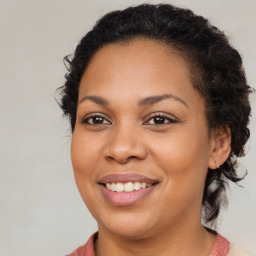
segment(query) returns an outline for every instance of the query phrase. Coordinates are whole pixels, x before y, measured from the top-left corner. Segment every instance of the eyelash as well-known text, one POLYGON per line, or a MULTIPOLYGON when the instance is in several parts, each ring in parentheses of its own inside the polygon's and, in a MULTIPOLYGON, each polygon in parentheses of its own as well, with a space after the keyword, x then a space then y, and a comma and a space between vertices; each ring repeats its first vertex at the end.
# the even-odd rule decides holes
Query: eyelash
POLYGON ((176 123, 178 123, 178 120, 175 119, 168 116, 166 115, 168 114, 162 113, 155 113, 153 114, 148 117, 147 118, 146 124, 148 123, 149 125, 166 125, 176 123), (153 118, 157 119, 155 118, 160 118, 165 119, 166 122, 166 120, 169 122, 165 123, 167 122, 155 124, 150 124, 149 123, 149 121, 155 119, 153 118))
MULTIPOLYGON (((152 114, 147 117, 147 121, 142 124, 155 125, 166 125, 176 123, 178 123, 178 120, 168 117, 166 114, 162 113, 156 113, 152 114), (156 122, 156 118, 160 118, 164 119, 164 122, 162 123, 149 123, 149 121, 154 119, 154 117, 156 122), (166 121, 167 119, 167 123, 166 121)), ((81 122, 83 124, 92 125, 96 125, 96 126, 100 125, 111 124, 111 122, 106 119, 105 116, 104 116, 99 113, 96 113, 92 115, 83 119, 81 122), (101 118, 102 121, 103 119, 103 123, 90 123, 90 120, 92 120, 94 119, 92 118, 101 118), (104 124, 104 120, 108 122, 106 122, 104 124)), ((93 121, 96 121, 96 119, 95 120, 93 121)))
MULTIPOLYGON (((93 120, 93 118, 101 118, 105 120, 107 120, 104 116, 98 113, 94 113, 96 114, 93 114, 88 117, 84 118, 81 122, 82 124, 95 125, 101 125, 106 123, 99 123, 97 124, 93 123, 89 123, 90 118, 91 119, 93 120)), ((106 122, 110 123, 109 121, 106 122)))

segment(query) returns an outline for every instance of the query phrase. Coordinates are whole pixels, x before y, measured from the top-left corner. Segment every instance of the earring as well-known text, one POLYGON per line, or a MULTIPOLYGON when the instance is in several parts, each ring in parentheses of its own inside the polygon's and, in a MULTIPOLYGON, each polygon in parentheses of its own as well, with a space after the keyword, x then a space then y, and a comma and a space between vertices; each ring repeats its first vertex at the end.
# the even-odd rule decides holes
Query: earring
POLYGON ((216 160, 215 163, 218 170, 220 167, 218 162, 216 160))

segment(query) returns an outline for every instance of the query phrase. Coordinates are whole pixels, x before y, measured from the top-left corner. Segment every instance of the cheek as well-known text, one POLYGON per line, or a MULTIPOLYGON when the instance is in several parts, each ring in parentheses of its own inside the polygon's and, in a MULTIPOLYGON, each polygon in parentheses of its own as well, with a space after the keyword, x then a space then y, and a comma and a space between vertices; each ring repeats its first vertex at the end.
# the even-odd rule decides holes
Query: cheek
POLYGON ((185 167, 200 166, 201 164, 205 165, 208 161, 206 160, 208 156, 208 148, 207 143, 201 143, 203 139, 196 136, 191 136, 191 134, 182 133, 180 134, 176 134, 173 136, 169 136, 169 138, 164 138, 152 143, 152 155, 154 155, 155 159, 158 159, 158 163, 163 169, 167 169, 171 172, 181 171, 185 171, 185 167))
POLYGON ((97 150, 95 143, 91 143, 89 137, 81 136, 80 132, 74 131, 71 143, 71 157, 75 179, 78 189, 83 200, 89 209, 94 207, 92 207, 94 201, 93 199, 96 195, 94 189, 96 185, 95 180, 95 169, 97 165, 98 159, 96 159, 97 155, 98 157, 97 150))
POLYGON ((97 143, 92 143, 92 142, 89 136, 81 136, 80 137, 79 132, 74 131, 71 143, 71 158, 73 167, 75 174, 78 174, 82 176, 88 176, 90 173, 92 168, 96 163, 97 161, 96 157, 100 154, 96 153, 98 152, 97 143))
POLYGON ((208 135, 206 131, 201 131, 198 133, 188 129, 185 133, 184 129, 181 133, 175 133, 175 135, 171 136, 167 139, 158 140, 158 143, 153 142, 154 148, 153 146, 152 154, 157 162, 157 164, 161 169, 163 174, 166 178, 164 180, 169 192, 175 197, 177 201, 186 201, 186 199, 200 196, 204 187, 206 172, 207 174, 207 168, 209 153, 208 135))

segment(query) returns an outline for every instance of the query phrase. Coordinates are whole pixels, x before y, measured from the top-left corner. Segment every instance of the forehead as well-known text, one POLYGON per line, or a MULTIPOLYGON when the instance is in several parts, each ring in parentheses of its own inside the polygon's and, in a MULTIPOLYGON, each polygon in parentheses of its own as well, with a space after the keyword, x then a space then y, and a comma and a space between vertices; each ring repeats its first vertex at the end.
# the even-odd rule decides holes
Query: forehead
POLYGON ((114 67, 119 71, 122 67, 130 70, 131 68, 130 63, 134 68, 139 67, 142 72, 142 69, 149 71, 160 70, 160 68, 163 72, 167 69, 174 66, 179 67, 183 69, 184 75, 190 75, 188 64, 180 54, 170 46, 163 43, 147 39, 141 38, 137 38, 132 40, 123 42, 119 42, 108 44, 100 48, 93 56, 89 62, 86 69, 86 73, 97 65, 97 68, 102 68, 101 70, 97 70, 102 72, 106 71, 108 72, 114 67))
POLYGON ((128 42, 115 43, 109 44, 103 47, 96 52, 90 61, 81 80, 79 91, 79 98, 92 94, 98 94, 111 97, 113 94, 123 92, 126 97, 130 95, 134 96, 139 95, 146 97, 155 94, 162 94, 166 93, 177 94, 187 94, 186 97, 191 98, 191 94, 199 95, 193 87, 190 79, 191 75, 186 60, 171 48, 161 43, 145 39, 136 39, 128 42))

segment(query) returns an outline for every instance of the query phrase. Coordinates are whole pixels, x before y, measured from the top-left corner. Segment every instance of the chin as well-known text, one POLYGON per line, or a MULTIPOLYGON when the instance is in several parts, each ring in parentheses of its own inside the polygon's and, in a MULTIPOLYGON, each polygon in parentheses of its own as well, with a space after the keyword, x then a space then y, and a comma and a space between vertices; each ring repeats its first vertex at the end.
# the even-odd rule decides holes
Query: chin
MULTIPOLYGON (((152 222, 149 221, 144 218, 138 218, 140 217, 135 218, 130 216, 123 216, 119 218, 113 216, 113 220, 111 220, 102 224, 103 228, 114 235, 121 237, 132 239, 139 238, 143 238, 147 237, 152 229, 152 222), (151 224, 149 227, 149 223, 151 224)), ((99 225, 99 231, 100 229, 100 225, 99 225)))
POLYGON ((117 227, 113 226, 115 227, 110 226, 112 227, 108 227, 108 231, 114 235, 128 239, 138 239, 147 237, 148 233, 149 233, 147 229, 147 228, 132 226, 134 227, 129 227, 125 226, 121 227, 119 226, 117 227))

